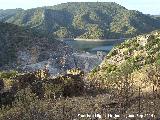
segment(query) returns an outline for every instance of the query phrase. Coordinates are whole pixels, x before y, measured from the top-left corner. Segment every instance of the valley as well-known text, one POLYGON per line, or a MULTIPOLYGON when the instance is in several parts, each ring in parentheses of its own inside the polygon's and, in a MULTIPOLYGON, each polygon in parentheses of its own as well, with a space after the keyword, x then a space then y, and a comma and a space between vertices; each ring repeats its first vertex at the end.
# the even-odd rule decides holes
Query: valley
POLYGON ((14 9, 0 10, 0 120, 91 120, 111 120, 115 119, 120 120, 156 120, 160 119, 160 21, 159 16, 144 14, 136 10, 130 10, 114 2, 69 2, 51 6, 39 7, 25 10, 23 9, 14 9))

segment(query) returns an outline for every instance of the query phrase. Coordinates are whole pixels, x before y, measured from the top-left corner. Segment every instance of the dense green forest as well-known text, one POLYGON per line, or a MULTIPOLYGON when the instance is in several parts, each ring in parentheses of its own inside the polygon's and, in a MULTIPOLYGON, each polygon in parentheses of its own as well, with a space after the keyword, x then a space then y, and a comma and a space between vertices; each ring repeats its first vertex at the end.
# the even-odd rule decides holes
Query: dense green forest
POLYGON ((3 21, 15 24, 21 26, 29 27, 36 30, 53 35, 60 38, 71 38, 69 37, 78 38, 96 39, 109 38, 124 38, 129 37, 129 38, 137 35, 143 33, 149 32, 160 28, 160 21, 158 18, 148 15, 146 15, 140 12, 132 10, 128 10, 124 7, 119 5, 119 4, 112 2, 89 2, 85 3, 81 2, 79 3, 66 3, 48 7, 37 8, 33 9, 25 10, 19 10, 15 13, 17 14, 7 15, 7 10, 6 12, 2 10, 0 13, 5 12, 7 17, 3 17, 3 21))

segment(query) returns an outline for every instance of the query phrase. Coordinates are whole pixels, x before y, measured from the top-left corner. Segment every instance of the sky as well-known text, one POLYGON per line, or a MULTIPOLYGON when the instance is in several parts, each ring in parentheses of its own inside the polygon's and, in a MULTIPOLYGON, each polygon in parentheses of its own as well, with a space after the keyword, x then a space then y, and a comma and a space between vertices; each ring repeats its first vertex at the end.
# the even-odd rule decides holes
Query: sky
MULTIPOLYGON (((72 2, 97 2, 97 0, 0 0, 0 9, 11 9, 20 8, 27 9, 39 7, 44 6, 51 6, 56 5, 61 3, 72 2)), ((115 2, 125 7, 130 10, 137 10, 142 12, 146 14, 160 15, 160 11, 159 7, 160 3, 160 0, 98 0, 98 2, 115 2)))

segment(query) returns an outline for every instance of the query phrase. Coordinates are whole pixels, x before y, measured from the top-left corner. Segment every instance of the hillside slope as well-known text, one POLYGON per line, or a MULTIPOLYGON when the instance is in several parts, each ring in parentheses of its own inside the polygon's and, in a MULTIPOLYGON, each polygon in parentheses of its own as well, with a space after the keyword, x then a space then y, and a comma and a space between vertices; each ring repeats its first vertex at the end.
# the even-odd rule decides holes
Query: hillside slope
POLYGON ((113 38, 130 37, 135 36, 138 34, 149 32, 160 28, 160 20, 149 15, 145 15, 137 11, 129 10, 128 10, 122 6, 113 2, 84 2, 86 3, 80 2, 76 3, 72 2, 74 3, 66 3, 48 7, 36 8, 34 9, 24 10, 20 12, 5 19, 6 22, 12 23, 21 26, 29 27, 34 29, 40 31, 54 35, 57 37, 62 38, 71 38, 69 37, 78 38, 96 39, 107 38, 113 38))
MULTIPOLYGON (((47 61, 53 57, 53 59, 57 59, 57 61, 61 67, 64 66, 60 64, 60 62, 64 55, 71 55, 73 51, 73 49, 72 49, 63 43, 54 39, 54 38, 44 35, 42 35, 29 29, 6 23, 0 23, 0 66, 3 67, 6 65, 7 66, 17 67, 18 66, 22 66, 34 64, 41 62, 47 61)), ((40 67, 44 67, 46 63, 40 67)), ((69 63, 68 60, 67 63, 69 63)), ((37 68, 38 70, 38 65, 37 68)))
MULTIPOLYGON (((102 62, 100 66, 95 69, 88 75, 88 79, 97 82, 103 86, 104 87, 106 87, 110 89, 123 89, 119 87, 124 84, 122 83, 126 84, 131 87, 132 85, 132 89, 130 88, 129 90, 137 91, 139 88, 145 93, 151 93, 153 89, 153 86, 156 86, 155 89, 159 89, 160 82, 159 79, 160 73, 159 75, 160 67, 160 31, 156 31, 149 34, 138 36, 126 41, 120 45, 119 45, 112 49, 110 53, 106 56, 105 60, 102 62)), ((135 92, 136 95, 139 92, 135 92)))

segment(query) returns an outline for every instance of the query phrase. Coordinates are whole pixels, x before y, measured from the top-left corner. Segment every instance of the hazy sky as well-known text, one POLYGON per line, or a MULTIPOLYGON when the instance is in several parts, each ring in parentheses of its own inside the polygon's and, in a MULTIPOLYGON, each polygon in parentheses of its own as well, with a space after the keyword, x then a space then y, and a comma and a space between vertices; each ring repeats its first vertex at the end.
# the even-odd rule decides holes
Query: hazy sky
MULTIPOLYGON (((0 0, 0 9, 4 9, 21 8, 26 9, 38 7, 43 6, 50 6, 62 3, 71 2, 97 2, 97 0, 4 0, 0 0)), ((114 2, 118 3, 123 6, 127 8, 127 9, 138 10, 144 13, 149 14, 160 14, 160 9, 159 9, 160 4, 160 0, 98 0, 100 2, 114 2)))

